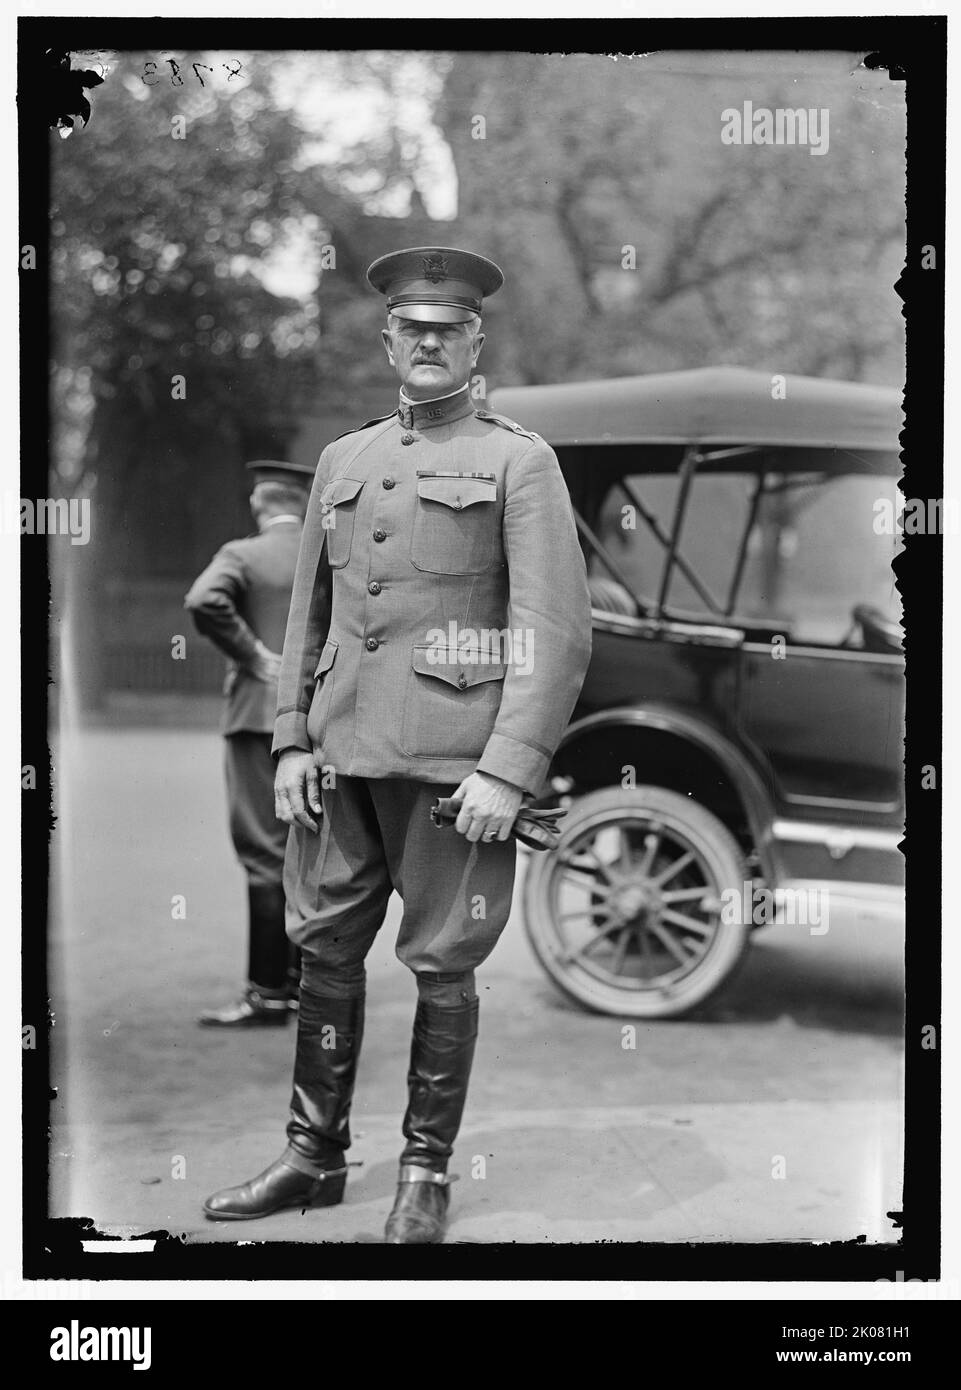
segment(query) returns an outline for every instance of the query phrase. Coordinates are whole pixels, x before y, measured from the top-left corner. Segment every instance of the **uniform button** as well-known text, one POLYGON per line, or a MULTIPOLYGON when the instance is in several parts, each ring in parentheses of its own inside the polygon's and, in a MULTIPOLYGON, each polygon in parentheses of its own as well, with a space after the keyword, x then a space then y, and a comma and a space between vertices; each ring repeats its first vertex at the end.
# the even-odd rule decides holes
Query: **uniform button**
POLYGON ((382 592, 382 587, 380 583, 376 581, 371 581, 368 585, 368 590, 371 595, 378 595, 382 592))
POLYGON ((413 434, 409 433, 406 433, 402 436, 401 441, 403 445, 409 445, 413 443, 415 438, 413 434))
POLYGON ((457 682, 458 686, 462 689, 466 688, 468 684, 468 680, 465 674, 461 673, 459 677, 457 682))
POLYGON ((395 480, 391 477, 385 477, 382 481, 382 485, 384 489, 389 490, 393 489, 395 485, 395 480))
POLYGON ((366 640, 366 647, 368 651, 372 652, 377 650, 380 644, 377 638, 371 637, 366 640))
POLYGON ((372 532, 372 537, 375 542, 382 542, 386 539, 387 533, 381 528, 377 528, 372 532))

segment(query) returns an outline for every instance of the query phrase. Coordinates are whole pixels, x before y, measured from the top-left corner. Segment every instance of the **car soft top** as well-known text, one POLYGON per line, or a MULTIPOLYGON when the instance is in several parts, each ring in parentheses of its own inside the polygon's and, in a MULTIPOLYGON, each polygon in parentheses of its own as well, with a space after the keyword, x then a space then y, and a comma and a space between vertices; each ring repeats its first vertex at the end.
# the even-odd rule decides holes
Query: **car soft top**
POLYGON ((740 366, 713 366, 700 369, 553 385, 501 388, 492 393, 492 406, 555 445, 626 444, 730 445, 877 451, 897 455, 902 424, 901 391, 891 388, 789 374, 782 377, 740 366))

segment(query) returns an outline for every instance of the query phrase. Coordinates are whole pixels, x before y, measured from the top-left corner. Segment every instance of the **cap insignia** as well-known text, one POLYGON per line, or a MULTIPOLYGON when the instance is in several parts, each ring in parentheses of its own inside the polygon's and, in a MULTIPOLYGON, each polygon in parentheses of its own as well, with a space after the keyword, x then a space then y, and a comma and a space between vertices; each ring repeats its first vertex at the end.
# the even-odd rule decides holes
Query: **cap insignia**
POLYGON ((425 278, 433 283, 438 283, 446 278, 448 270, 448 259, 441 255, 424 256, 422 260, 425 278))

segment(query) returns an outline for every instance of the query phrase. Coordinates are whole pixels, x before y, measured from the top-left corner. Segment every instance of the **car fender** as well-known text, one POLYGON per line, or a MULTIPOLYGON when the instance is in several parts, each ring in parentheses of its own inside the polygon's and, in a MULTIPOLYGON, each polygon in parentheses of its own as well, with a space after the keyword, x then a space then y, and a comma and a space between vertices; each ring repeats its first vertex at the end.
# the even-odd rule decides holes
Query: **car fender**
POLYGON ((717 727, 691 713, 651 704, 621 707, 596 712, 576 720, 569 725, 558 746, 555 758, 580 737, 607 728, 641 728, 670 734, 687 741, 718 763, 741 798, 764 877, 775 884, 780 876, 776 842, 771 833, 776 814, 772 793, 762 774, 744 751, 717 727))

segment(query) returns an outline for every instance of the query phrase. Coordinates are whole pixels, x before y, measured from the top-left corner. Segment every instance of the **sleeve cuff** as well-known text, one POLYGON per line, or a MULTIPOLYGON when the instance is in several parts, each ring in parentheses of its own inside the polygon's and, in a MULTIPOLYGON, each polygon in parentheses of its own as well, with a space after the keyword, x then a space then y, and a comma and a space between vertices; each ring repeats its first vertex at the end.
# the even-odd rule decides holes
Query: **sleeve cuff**
POLYGON ((523 789, 532 795, 538 795, 546 778, 551 760, 545 752, 528 744, 495 732, 490 737, 477 767, 477 771, 499 778, 523 789))
POLYGON ((238 654, 235 659, 245 662, 252 660, 259 652, 260 646, 257 639, 252 635, 245 634, 238 637, 235 644, 236 650, 238 654))
POLYGON ((307 715, 298 711, 289 711, 277 716, 274 727, 274 733, 271 752, 274 757, 289 749, 294 748, 307 752, 312 752, 311 744, 307 734, 307 715))

